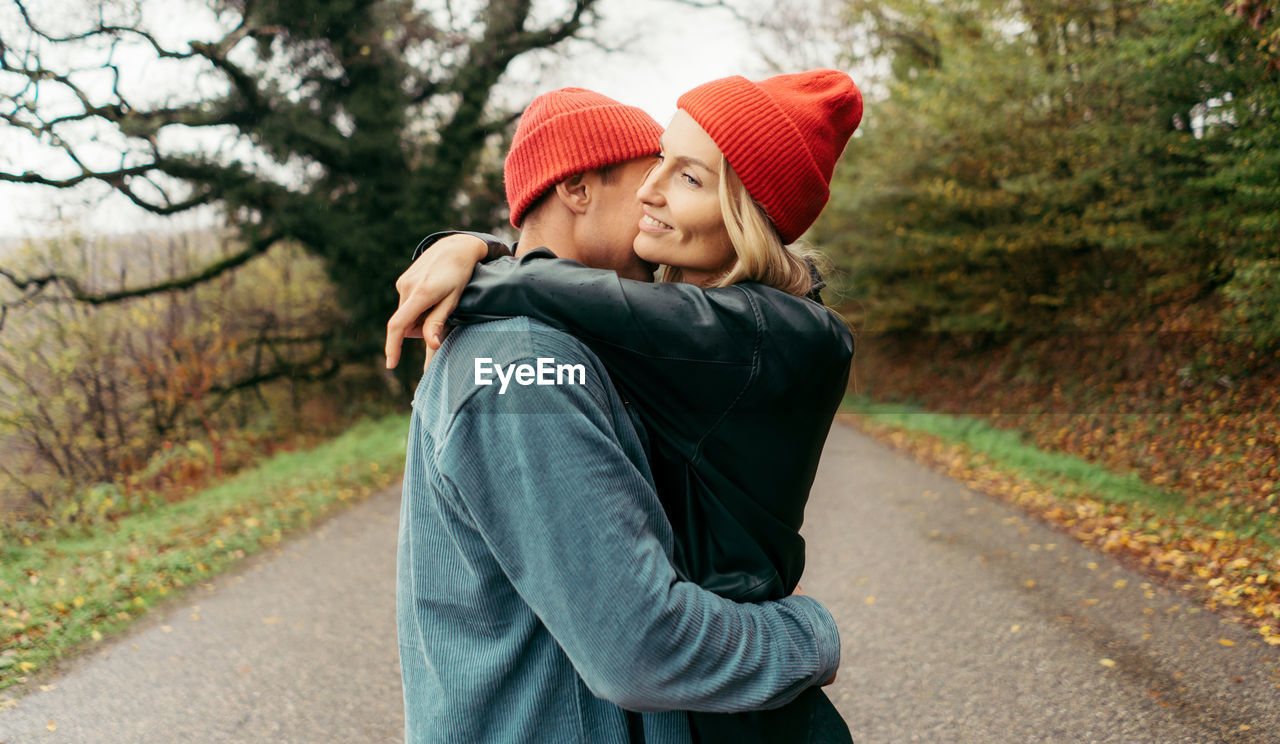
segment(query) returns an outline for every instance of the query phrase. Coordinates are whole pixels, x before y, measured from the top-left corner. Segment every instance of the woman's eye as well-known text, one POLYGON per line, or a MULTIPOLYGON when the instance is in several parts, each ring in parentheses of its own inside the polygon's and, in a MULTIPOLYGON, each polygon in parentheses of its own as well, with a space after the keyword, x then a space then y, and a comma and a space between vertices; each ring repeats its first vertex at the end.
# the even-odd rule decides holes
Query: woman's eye
POLYGON ((689 184, 693 186, 700 186, 701 184, 696 177, 687 172, 682 172, 681 175, 684 180, 689 184))

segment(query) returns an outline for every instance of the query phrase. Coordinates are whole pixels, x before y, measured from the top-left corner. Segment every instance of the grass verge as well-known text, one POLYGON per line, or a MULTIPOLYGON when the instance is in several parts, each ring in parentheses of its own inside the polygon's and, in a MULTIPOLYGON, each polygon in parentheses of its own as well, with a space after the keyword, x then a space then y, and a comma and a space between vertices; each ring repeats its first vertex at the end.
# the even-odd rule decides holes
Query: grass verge
POLYGON ((187 499, 99 526, 94 531, 72 537, 51 535, 0 544, 0 691, 22 684, 60 660, 127 627, 161 599, 229 569, 249 555, 279 543, 287 535, 394 482, 403 471, 408 415, 396 415, 359 423, 340 436, 308 451, 281 453, 187 499))
POLYGON ((1117 473, 1072 455, 1042 451, 1025 442, 1020 432, 999 429, 982 419, 923 411, 906 405, 877 403, 850 395, 842 404, 843 420, 974 489, 1011 502, 1060 527, 1083 542, 1132 560, 1147 570, 1181 584, 1181 588, 1202 598, 1211 608, 1221 608, 1256 627, 1263 642, 1280 647, 1280 527, 1272 514, 1234 514, 1232 501, 1188 500, 1184 497, 1149 484, 1133 474, 1117 473))

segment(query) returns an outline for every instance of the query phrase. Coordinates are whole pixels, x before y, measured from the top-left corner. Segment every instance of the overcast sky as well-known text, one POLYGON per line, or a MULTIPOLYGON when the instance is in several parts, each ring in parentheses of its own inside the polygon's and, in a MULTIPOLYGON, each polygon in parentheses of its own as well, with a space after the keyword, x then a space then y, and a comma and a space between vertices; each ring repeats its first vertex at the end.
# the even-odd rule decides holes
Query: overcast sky
MULTIPOLYGON (((606 53, 596 48, 578 44, 570 54, 554 63, 551 69, 536 75, 535 92, 567 86, 588 87, 644 109, 665 125, 675 110, 675 98, 693 86, 734 73, 757 79, 770 73, 759 46, 767 42, 723 9, 698 10, 662 0, 602 0, 600 9, 603 20, 600 36, 612 45, 630 41, 625 51, 606 53)), ((30 237, 67 229, 67 223, 52 227, 49 220, 60 210, 64 217, 73 216, 84 232, 127 232, 164 226, 120 198, 111 198, 86 208, 80 199, 48 189, 0 184, 0 237, 30 237)), ((502 91, 503 100, 525 103, 532 92, 523 90, 502 91)), ((759 7, 760 0, 736 0, 742 8, 759 7)), ((191 226, 201 218, 179 218, 177 227, 191 226)), ((526 67, 523 77, 531 75, 526 67)))

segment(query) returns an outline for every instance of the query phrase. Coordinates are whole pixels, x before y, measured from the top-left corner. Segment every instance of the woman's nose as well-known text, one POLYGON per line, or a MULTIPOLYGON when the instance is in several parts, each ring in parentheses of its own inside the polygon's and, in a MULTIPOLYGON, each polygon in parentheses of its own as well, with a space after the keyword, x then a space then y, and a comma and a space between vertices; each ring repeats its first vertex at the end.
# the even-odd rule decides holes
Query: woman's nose
POLYGON ((658 202, 661 198, 657 185, 657 176, 662 167, 659 165, 649 171, 645 179, 637 191, 636 196, 641 203, 648 204, 653 204, 658 202))

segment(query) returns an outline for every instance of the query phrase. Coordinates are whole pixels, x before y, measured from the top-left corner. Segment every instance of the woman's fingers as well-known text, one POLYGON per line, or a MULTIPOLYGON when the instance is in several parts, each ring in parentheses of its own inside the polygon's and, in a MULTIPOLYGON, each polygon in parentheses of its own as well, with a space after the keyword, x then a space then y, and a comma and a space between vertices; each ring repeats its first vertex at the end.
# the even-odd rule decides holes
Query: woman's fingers
MULTIPOLYGON (((400 296, 398 309, 388 321, 385 353, 389 370, 398 364, 404 338, 424 337, 424 324, 430 316, 430 311, 456 291, 455 285, 465 285, 469 272, 460 282, 439 271, 433 275, 412 267, 397 282, 397 290, 400 296)), ((455 297, 440 320, 441 325, 458 303, 455 297)))
POLYGON ((422 326, 423 336, 429 348, 438 349, 447 334, 446 322, 459 303, 461 291, 455 290, 447 295, 430 310, 424 317, 422 326))
POLYGON ((388 321, 385 345, 386 365, 387 369, 393 369, 399 364, 404 338, 414 338, 422 336, 422 323, 425 316, 424 310, 419 310, 416 305, 406 303, 402 300, 401 305, 388 321))
POLYGON ((395 285, 398 295, 398 310, 388 319, 385 343, 386 369, 394 369, 399 363, 404 339, 421 337, 422 321, 431 304, 423 304, 427 299, 423 294, 423 286, 428 280, 428 266, 438 258, 428 252, 419 257, 410 267, 397 278, 395 285))
POLYGON ((457 307, 462 290, 456 290, 448 295, 431 310, 426 315, 422 326, 426 352, 423 369, 426 370, 450 329, 446 325, 447 319, 457 307))

